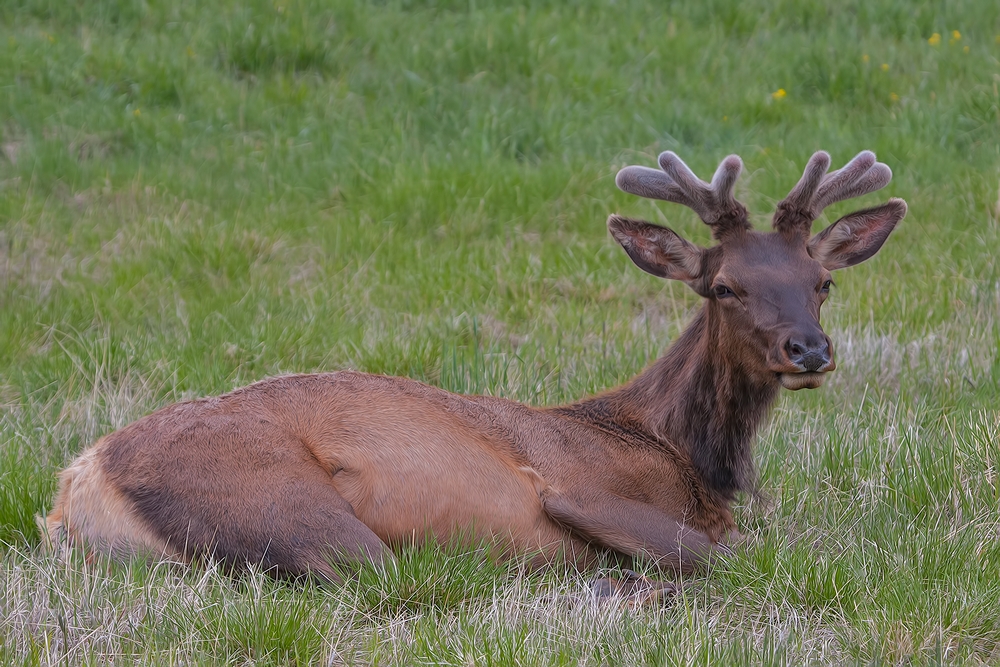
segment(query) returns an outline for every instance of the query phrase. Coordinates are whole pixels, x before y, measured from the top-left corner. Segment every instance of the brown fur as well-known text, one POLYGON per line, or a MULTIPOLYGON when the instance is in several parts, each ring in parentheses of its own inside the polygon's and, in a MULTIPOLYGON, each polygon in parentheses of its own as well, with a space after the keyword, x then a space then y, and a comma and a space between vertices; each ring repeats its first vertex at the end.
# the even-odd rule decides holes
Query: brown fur
MULTIPOLYGON (((736 494, 753 486, 752 439, 781 387, 815 387, 834 366, 831 347, 818 322, 831 268, 850 265, 873 255, 905 210, 905 205, 881 207, 846 217, 811 241, 793 228, 763 234, 749 229, 745 209, 728 194, 742 163, 727 157, 710 186, 699 182, 675 156, 662 160, 684 183, 641 168, 632 179, 644 188, 697 202, 714 223, 719 245, 703 250, 658 225, 611 216, 609 228, 641 269, 684 282, 707 298, 704 308, 668 352, 632 383, 565 407, 533 408, 500 398, 455 395, 411 380, 347 372, 272 378, 225 395, 171 405, 99 440, 62 473, 59 492, 44 527, 49 537, 122 558, 137 554, 184 559, 212 558, 233 569, 254 563, 283 575, 315 574, 335 579, 331 563, 392 558, 392 548, 426 541, 487 540, 514 554, 531 554, 540 563, 564 557, 584 567, 605 553, 652 558, 667 570, 690 571, 704 564, 736 528, 729 507, 736 494), (721 200, 722 214, 709 207, 721 200)), ((815 173, 797 196, 804 202, 823 180, 815 173)))

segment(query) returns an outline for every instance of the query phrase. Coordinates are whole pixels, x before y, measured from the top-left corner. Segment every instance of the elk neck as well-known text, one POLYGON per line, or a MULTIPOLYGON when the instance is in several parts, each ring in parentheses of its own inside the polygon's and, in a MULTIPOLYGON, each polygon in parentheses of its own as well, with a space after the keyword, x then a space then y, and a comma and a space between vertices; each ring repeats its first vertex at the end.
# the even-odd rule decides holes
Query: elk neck
POLYGON ((559 412, 620 436, 625 442, 677 451, 687 455, 708 491, 726 501, 731 501, 737 492, 751 490, 755 482, 755 470, 752 458, 752 440, 779 391, 779 384, 772 374, 752 371, 756 364, 746 359, 748 342, 724 344, 717 305, 708 301, 692 322, 668 350, 645 371, 624 385, 604 393, 558 409, 559 412))

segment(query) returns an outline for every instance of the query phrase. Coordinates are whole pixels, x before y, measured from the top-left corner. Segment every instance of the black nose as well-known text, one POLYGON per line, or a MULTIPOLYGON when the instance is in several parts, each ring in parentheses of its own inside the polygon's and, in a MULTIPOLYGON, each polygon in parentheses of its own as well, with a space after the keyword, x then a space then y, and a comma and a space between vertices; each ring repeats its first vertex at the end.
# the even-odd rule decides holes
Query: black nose
POLYGON ((785 351, 790 363, 803 367, 808 371, 817 371, 830 363, 830 348, 829 341, 824 337, 816 339, 793 335, 785 343, 785 351))

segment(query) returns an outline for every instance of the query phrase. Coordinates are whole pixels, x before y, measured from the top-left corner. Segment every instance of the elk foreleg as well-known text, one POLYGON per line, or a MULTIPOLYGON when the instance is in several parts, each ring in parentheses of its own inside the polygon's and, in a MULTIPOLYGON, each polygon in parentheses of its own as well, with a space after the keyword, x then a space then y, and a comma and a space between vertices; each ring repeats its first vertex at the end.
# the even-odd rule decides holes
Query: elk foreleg
POLYGON ((714 542, 705 534, 679 522, 650 505, 598 490, 589 490, 584 493, 568 493, 555 491, 549 487, 542 495, 543 509, 555 521, 587 540, 625 555, 650 558, 662 569, 683 573, 690 573, 704 568, 721 554, 727 551, 725 547, 714 542))

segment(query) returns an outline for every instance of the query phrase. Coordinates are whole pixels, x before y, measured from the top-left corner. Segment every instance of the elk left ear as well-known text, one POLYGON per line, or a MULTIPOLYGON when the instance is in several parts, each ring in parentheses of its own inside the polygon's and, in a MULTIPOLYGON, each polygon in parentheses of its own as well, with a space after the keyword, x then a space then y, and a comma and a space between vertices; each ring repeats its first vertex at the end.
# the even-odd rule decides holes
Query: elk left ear
POLYGON ((859 264, 877 253, 897 223, 905 216, 908 208, 904 200, 894 198, 885 204, 873 208, 855 212, 843 217, 813 237, 808 244, 808 253, 828 270, 834 270, 859 264))
POLYGON ((687 241, 670 229, 644 221, 635 220, 612 214, 608 220, 608 228, 614 238, 619 242, 636 265, 644 271, 659 277, 683 281, 694 287, 694 282, 701 276, 703 250, 697 246, 687 241))

